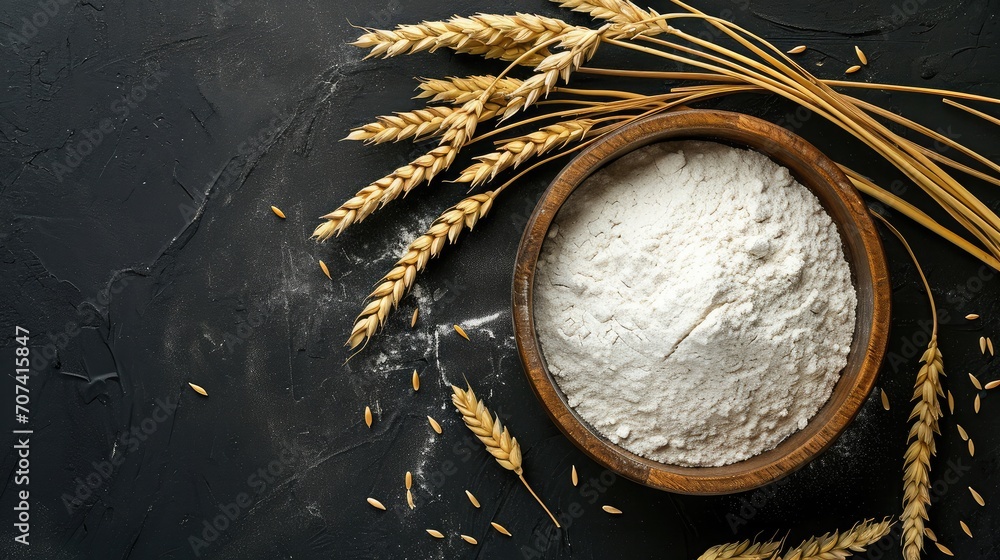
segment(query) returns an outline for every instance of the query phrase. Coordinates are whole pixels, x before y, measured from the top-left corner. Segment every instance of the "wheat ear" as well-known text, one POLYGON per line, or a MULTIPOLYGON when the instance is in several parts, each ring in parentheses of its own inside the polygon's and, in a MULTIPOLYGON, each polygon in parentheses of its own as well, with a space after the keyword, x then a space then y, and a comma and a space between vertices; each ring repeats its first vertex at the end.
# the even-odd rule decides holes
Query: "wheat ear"
MULTIPOLYGON (((444 132, 447 119, 458 109, 445 106, 429 106, 425 108, 408 112, 399 112, 393 115, 389 115, 376 117, 376 121, 353 129, 345 139, 350 140, 363 141, 369 144, 379 144, 387 142, 396 142, 412 138, 416 140, 430 138, 438 136, 444 132)), ((499 97, 496 102, 488 102, 483 105, 483 110, 479 118, 479 122, 483 122, 493 118, 506 103, 503 98, 499 97)))
POLYGON ((491 75, 482 75, 484 76, 452 77, 444 79, 421 79, 418 88, 421 93, 414 97, 418 99, 430 97, 433 102, 447 102, 455 104, 462 104, 479 97, 492 86, 495 95, 491 100, 502 99, 522 85, 522 80, 507 77, 499 79, 491 75))
POLYGON ((502 467, 513 472, 538 502, 552 520, 556 527, 560 527, 559 522, 530 486, 523 475, 522 458, 520 447, 517 441, 501 423, 498 416, 494 417, 482 401, 478 400, 471 387, 465 390, 453 385, 452 401, 466 425, 479 439, 485 446, 488 451, 502 467))
POLYGON ((712 547, 696 559, 699 560, 769 560, 775 557, 783 543, 779 541, 775 541, 759 543, 746 540, 741 542, 725 544, 712 547))
POLYGON ((662 20, 650 21, 660 17, 659 13, 651 9, 644 9, 627 0, 551 0, 561 7, 577 12, 585 13, 597 19, 603 19, 615 23, 625 25, 629 24, 642 26, 645 34, 668 31, 668 24, 662 20))
POLYGON ((418 272, 425 268, 430 258, 438 256, 448 242, 454 243, 464 229, 472 229, 478 221, 489 212, 497 192, 487 191, 464 199, 446 211, 434 221, 426 233, 411 242, 403 256, 398 260, 394 268, 382 278, 372 293, 368 296, 366 306, 357 318, 346 345, 353 349, 370 339, 385 322, 387 317, 412 286, 418 272))
MULTIPOLYGON (((370 50, 366 58, 382 56, 384 58, 427 51, 433 52, 440 48, 449 48, 459 53, 483 56, 488 59, 496 58, 509 61, 517 60, 530 49, 506 38, 495 44, 487 44, 472 38, 460 28, 450 22, 434 21, 411 25, 400 25, 392 30, 384 30, 363 28, 366 32, 355 40, 352 45, 370 50)), ((538 53, 531 55, 522 62, 526 64, 537 64, 547 53, 538 53)))
POLYGON ((836 532, 808 539, 798 546, 788 551, 782 556, 782 560, 839 560, 849 557, 858 552, 864 552, 868 546, 877 542, 886 536, 890 531, 892 524, 887 518, 877 523, 872 520, 866 520, 856 525, 850 530, 842 533, 836 532))
POLYGON ((901 516, 903 556, 905 560, 919 560, 924 549, 925 524, 929 519, 928 510, 930 503, 930 458, 936 454, 935 434, 940 434, 939 423, 942 413, 939 397, 945 397, 940 377, 944 375, 943 360, 937 341, 938 324, 936 306, 929 284, 915 254, 903 235, 880 214, 872 212, 872 216, 878 219, 904 245, 924 285, 931 309, 933 328, 928 346, 920 360, 921 366, 916 378, 913 395, 911 401, 917 401, 908 419, 915 420, 910 430, 907 441, 909 445, 904 455, 903 476, 903 512, 901 516))
POLYGON ((498 142, 498 151, 477 157, 478 162, 467 168, 455 182, 470 183, 475 187, 495 178, 497 174, 509 168, 515 168, 531 157, 543 154, 554 149, 561 148, 572 142, 582 140, 591 130, 595 121, 588 119, 577 119, 546 126, 531 134, 506 141, 498 142))

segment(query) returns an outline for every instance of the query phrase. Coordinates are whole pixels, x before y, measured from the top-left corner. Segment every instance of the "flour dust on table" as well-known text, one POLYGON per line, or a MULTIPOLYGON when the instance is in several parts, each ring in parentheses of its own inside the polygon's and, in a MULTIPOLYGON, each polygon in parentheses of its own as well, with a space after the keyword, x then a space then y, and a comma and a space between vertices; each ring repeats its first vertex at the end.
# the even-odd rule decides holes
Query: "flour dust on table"
POLYGON ((785 169, 761 153, 708 142, 688 141, 653 145, 628 154, 587 179, 564 204, 551 227, 538 262, 534 292, 535 325, 548 367, 574 410, 606 438, 632 452, 663 463, 684 466, 718 466, 739 462, 771 449, 807 424, 828 400, 846 362, 854 333, 857 296, 837 228, 816 197, 785 169))

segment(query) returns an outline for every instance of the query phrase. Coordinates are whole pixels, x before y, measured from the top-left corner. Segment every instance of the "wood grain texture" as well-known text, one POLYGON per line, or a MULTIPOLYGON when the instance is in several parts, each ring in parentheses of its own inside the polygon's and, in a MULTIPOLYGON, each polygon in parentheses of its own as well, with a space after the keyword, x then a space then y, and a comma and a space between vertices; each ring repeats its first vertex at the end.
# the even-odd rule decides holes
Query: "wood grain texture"
POLYGON ((651 487, 686 494, 724 494, 749 490, 773 482, 795 471, 826 450, 854 418, 873 387, 885 352, 889 331, 891 291, 884 252, 876 229, 860 196, 834 163, 805 140, 777 125, 744 115, 719 111, 689 110, 649 118, 620 129, 582 152, 558 174, 539 201, 527 225, 518 250, 513 281, 513 318, 517 345, 529 382, 550 417, 570 440, 600 464, 628 478, 651 487), (760 151, 785 167, 816 195, 839 229, 858 297, 856 330, 847 363, 829 401, 806 426, 772 450, 738 463, 720 467, 691 468, 667 465, 638 456, 614 444, 590 428, 570 407, 547 369, 538 342, 534 324, 532 294, 536 262, 549 227, 562 204, 583 181, 600 168, 628 152, 656 142, 689 139, 709 140, 760 151))

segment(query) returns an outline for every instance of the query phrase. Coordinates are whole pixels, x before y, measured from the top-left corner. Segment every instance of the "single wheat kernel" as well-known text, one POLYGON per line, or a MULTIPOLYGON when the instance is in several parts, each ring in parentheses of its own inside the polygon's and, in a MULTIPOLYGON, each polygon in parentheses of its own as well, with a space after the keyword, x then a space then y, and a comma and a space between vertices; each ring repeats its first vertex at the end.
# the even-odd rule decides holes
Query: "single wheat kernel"
POLYGON ((410 322, 411 328, 414 328, 417 321, 419 310, 419 308, 415 308, 410 322))
POLYGON ((374 498, 369 497, 368 499, 367 497, 367 502, 372 506, 377 509, 385 511, 386 507, 378 500, 374 498))
POLYGON ((861 65, 867 65, 868 61, 867 57, 860 47, 856 46, 855 47, 856 53, 860 62, 863 64, 861 65))
POLYGON ((924 530, 925 536, 931 540, 932 541, 937 542, 937 537, 935 533, 929 527, 925 527, 924 530))
POLYGON ((881 391, 881 399, 883 408, 887 411, 890 410, 890 402, 888 396, 884 390, 883 388, 881 391))
POLYGON ((412 386, 414 391, 418 391, 420 386, 420 382, 418 373, 416 369, 414 369, 412 376, 412 386))
POLYGON ((404 479, 405 484, 405 488, 408 490, 411 489, 412 485, 412 474, 410 471, 406 471, 404 479))
POLYGON ((968 373, 969 377, 974 387, 978 390, 982 390, 983 386, 975 375, 971 373, 968 373))
POLYGON ((960 520, 960 525, 964 533, 965 532, 969 538, 973 538, 973 534, 968 526, 965 522, 960 520))
POLYGON ((981 399, 979 395, 977 394, 974 400, 974 412, 978 414, 980 410, 981 406, 981 399))
POLYGON ((498 523, 494 522, 491 522, 491 526, 497 531, 509 537, 513 536, 512 535, 507 529, 498 523))
POLYGON ((981 495, 971 487, 968 488, 973 498, 977 503, 979 505, 985 507, 985 502, 981 495))
POLYGON ((439 531, 432 529, 426 529, 426 532, 431 536, 435 538, 442 539, 444 538, 444 534, 443 534, 439 531))
POLYGON ((480 508, 481 506, 479 502, 476 498, 470 491, 466 490, 465 492, 469 500, 476 509, 480 508))
POLYGON ((622 514, 622 511, 615 507, 609 505, 605 505, 601 507, 604 511, 610 514, 622 514))
POLYGON ((857 72, 861 69, 861 65, 854 65, 856 66, 852 66, 845 71, 845 74, 852 74, 857 72))
POLYGON ((406 492, 407 500, 408 506, 409 504, 410 509, 415 509, 415 505, 414 501, 413 496, 409 488, 406 492))
POLYGON ((799 54, 805 51, 808 48, 804 45, 799 45, 787 51, 787 54, 799 54))
POLYGON ((948 556, 954 556, 953 552, 947 547, 939 542, 935 542, 936 547, 944 554, 948 556))
POLYGON ((275 215, 282 219, 285 219, 286 217, 282 210, 281 210, 275 206, 272 205, 270 208, 275 215))
POLYGON ((470 339, 466 332, 465 332, 463 328, 456 324, 452 326, 454 327, 454 329, 460 336, 468 341, 470 339))
POLYGON ((474 538, 470 536, 463 534, 459 536, 466 542, 472 545, 477 545, 478 541, 474 538))
POLYGON ((208 395, 207 391, 205 389, 198 385, 188 382, 189 386, 196 392, 201 395, 207 397, 208 395))
POLYGON ((319 261, 319 265, 322 271, 328 278, 328 279, 332 280, 332 277, 330 272, 327 266, 324 261, 320 260, 319 261))
POLYGON ((986 351, 986 338, 984 337, 980 337, 979 341, 981 352, 981 353, 985 355, 986 351))
POLYGON ((968 449, 971 457, 974 457, 975 452, 975 448, 973 440, 970 438, 968 441, 968 449))
POLYGON ((979 318, 980 316, 977 314, 968 314, 965 318, 968 320, 975 320, 979 318))
POLYGON ((996 380, 986 384, 983 389, 990 390, 991 390, 999 386, 1000 386, 1000 380, 996 380))
POLYGON ((370 407, 366 406, 364 413, 364 418, 365 422, 369 428, 370 428, 373 422, 373 416, 370 407))
POLYGON ((956 424, 957 429, 961 438, 965 441, 968 441, 969 437, 965 429, 960 425, 956 424))
POLYGON ((434 431, 438 434, 442 434, 442 429, 438 422, 436 420, 429 416, 427 416, 430 425, 434 431))
POLYGON ((572 483, 574 487, 578 486, 578 474, 575 465, 573 465, 571 471, 571 477, 572 483))

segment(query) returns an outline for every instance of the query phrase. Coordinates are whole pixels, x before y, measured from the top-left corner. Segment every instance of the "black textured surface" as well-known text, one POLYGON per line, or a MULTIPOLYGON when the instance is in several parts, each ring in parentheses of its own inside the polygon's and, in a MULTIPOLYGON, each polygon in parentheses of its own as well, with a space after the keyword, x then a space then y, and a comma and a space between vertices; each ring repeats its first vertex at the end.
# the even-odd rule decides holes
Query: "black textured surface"
MULTIPOLYGON (((469 12, 538 12, 587 21, 541 0, 457 4, 436 0, 280 3, 245 0, 153 2, 6 1, 0 8, 0 57, 5 87, 0 112, 0 326, 2 330, 0 558, 305 558, 694 558, 711 544, 789 531, 790 541, 900 511, 900 472, 916 359, 926 340, 928 309, 911 264, 893 239, 886 240, 895 292, 890 354, 879 381, 894 405, 885 413, 876 394, 833 450, 780 484, 744 495, 710 498, 676 496, 609 478, 562 437, 539 408, 521 372, 510 327, 510 278, 521 225, 556 167, 536 171, 498 202, 490 217, 420 278, 421 320, 413 332, 407 326, 415 298, 408 297, 383 334, 346 366, 343 343, 359 303, 408 239, 464 192, 464 187, 445 183, 426 186, 325 246, 307 240, 318 216, 417 153, 408 145, 369 147, 337 140, 374 115, 413 107, 411 75, 440 76, 500 71, 501 65, 441 52, 383 61, 362 61, 363 52, 344 44, 356 34, 350 23, 382 27, 469 12), (471 442, 448 403, 448 386, 465 374, 507 422, 524 447, 527 476, 552 508, 574 519, 559 533, 518 482, 471 442), (16 456, 12 446, 14 326, 29 328, 36 369, 31 378, 30 547, 13 542, 16 456), (402 509, 404 471, 414 470, 417 510, 402 509), (424 418, 431 413, 443 424, 444 436, 432 435, 424 418), (470 343, 449 332, 453 322, 469 326, 470 343), (213 534, 204 528, 227 511, 226 529, 213 534), (69 151, 86 139, 95 147, 77 160, 69 151), (513 539, 488 529, 491 518, 510 528, 513 539), (474 490, 484 509, 472 510, 462 493, 474 490), (377 413, 372 430, 362 424, 366 404, 377 413), (332 265, 333 283, 317 270, 320 257, 332 265), (391 510, 379 513, 364 502, 378 496, 391 510), (421 392, 410 391, 410 371, 421 372, 421 392), (578 489, 568 483, 573 463, 584 481, 578 489), (207 400, 186 387, 189 380, 208 388, 207 400), (445 542, 428 538, 425 527, 448 532, 445 542), (480 539, 473 548, 454 536, 461 531, 480 539), (626 511, 621 517, 600 511, 605 502, 626 511), (267 209, 274 203, 289 215, 280 222, 267 209)), ((802 58, 820 76, 840 78, 858 43, 872 62, 857 78, 1000 95, 997 0, 705 1, 698 7, 741 23, 785 48, 807 43, 813 49, 802 58)), ((989 395, 976 416, 968 371, 992 381, 998 373, 978 352, 978 338, 1000 327, 995 273, 897 216, 923 261, 942 311, 941 346, 958 410, 942 422, 931 527, 960 558, 999 558, 997 396, 989 395), (974 461, 954 428, 959 421, 977 442, 974 461), (965 487, 978 488, 988 507, 977 507, 965 487), (958 528, 964 519, 977 537, 970 541, 958 528)), ((902 177, 835 128, 768 97, 748 95, 711 104, 781 121, 834 157, 890 185, 902 177)), ((901 111, 995 158, 1000 157, 995 128, 944 106, 934 97, 868 92, 861 95, 901 111)), ((599 58, 613 64, 653 67, 653 62, 610 50, 599 58)), ((969 179, 968 184, 995 210, 997 191, 969 179)), ((930 209, 926 196, 899 181, 903 196, 930 209)), ((866 557, 899 557, 894 538, 866 557)), ((581 76, 574 83, 609 83, 581 76)))

